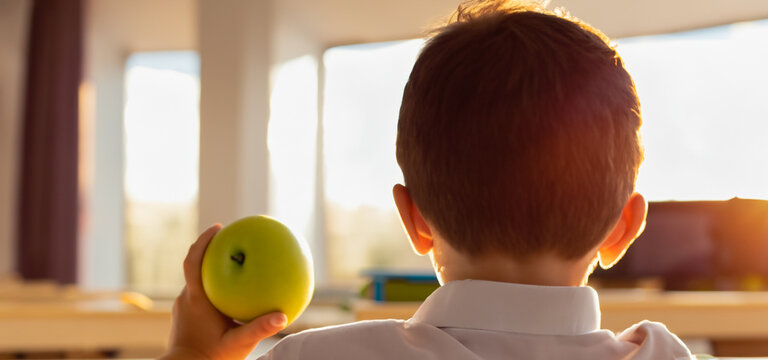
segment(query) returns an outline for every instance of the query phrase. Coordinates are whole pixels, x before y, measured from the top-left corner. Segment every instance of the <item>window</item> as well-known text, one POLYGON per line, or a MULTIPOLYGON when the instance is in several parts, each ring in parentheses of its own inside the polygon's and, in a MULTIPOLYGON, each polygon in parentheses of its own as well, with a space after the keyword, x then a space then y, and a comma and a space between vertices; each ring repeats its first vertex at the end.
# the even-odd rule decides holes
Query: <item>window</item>
MULTIPOLYGON (((767 91, 768 74, 768 21, 757 21, 678 33, 620 39, 617 47, 636 83, 644 117, 642 133, 646 147, 646 160, 640 171, 637 188, 651 200, 727 199, 735 196, 768 199, 768 122, 767 91)), ((397 118, 403 88, 423 40, 401 41, 336 47, 327 50, 324 57, 325 77, 323 126, 324 140, 323 148, 326 233, 326 249, 330 277, 338 279, 358 276, 366 267, 428 268, 428 260, 414 256, 401 228, 391 196, 391 185, 402 180, 394 155, 397 118)))
POLYGON ((403 89, 423 40, 407 41, 337 47, 327 50, 324 57, 325 75, 323 126, 325 189, 326 249, 329 278, 347 279, 359 276, 361 271, 370 267, 407 268, 429 268, 428 260, 413 254, 404 233, 390 192, 395 183, 402 183, 402 176, 395 159, 395 142, 397 119, 403 89))
POLYGON ((735 197, 768 199, 768 121, 768 109, 765 105, 768 94, 765 85, 768 81, 768 22, 764 20, 671 34, 633 38, 618 41, 618 49, 635 81, 642 106, 644 121, 642 132, 646 149, 646 159, 640 171, 637 188, 651 200, 715 200, 735 197))
POLYGON ((176 292, 184 283, 183 274, 179 271, 191 239, 196 239, 197 217, 199 131, 199 59, 197 53, 185 51, 136 53, 127 60, 126 71, 124 128, 125 150, 125 229, 127 257, 127 284, 150 292, 166 289, 176 292))

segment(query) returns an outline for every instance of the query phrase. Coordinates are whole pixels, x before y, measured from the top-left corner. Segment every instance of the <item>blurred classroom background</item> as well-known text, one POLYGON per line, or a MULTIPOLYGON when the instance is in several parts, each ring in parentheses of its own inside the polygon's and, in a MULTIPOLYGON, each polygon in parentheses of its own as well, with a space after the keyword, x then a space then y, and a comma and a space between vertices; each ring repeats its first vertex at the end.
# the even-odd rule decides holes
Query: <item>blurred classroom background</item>
MULTIPOLYGON (((458 0, 387 1, 317 0, 0 0, 0 358, 67 358, 152 357, 162 353, 169 333, 171 302, 183 285, 181 264, 188 247, 203 228, 253 214, 267 214, 282 220, 308 241, 314 257, 317 288, 311 307, 287 332, 363 319, 409 316, 433 286, 428 259, 412 255, 391 199, 392 184, 402 181, 393 153, 401 92, 427 31, 457 7, 458 0)), ((596 273, 591 284, 601 292, 604 326, 617 331, 645 318, 664 322, 696 351, 723 356, 768 356, 768 130, 768 2, 760 0, 708 1, 553 0, 547 7, 562 7, 611 36, 636 82, 644 116, 643 135, 647 150, 637 188, 652 202, 646 231, 615 270, 596 273)))

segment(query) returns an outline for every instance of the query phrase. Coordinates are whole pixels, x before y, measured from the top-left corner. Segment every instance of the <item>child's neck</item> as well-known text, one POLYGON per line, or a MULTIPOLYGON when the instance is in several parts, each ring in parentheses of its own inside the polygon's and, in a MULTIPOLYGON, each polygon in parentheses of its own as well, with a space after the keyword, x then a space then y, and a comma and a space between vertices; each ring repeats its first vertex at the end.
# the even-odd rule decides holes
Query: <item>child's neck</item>
POLYGON ((516 261, 506 256, 497 254, 469 257, 446 246, 436 247, 432 254, 432 258, 438 276, 442 283, 457 280, 474 279, 535 285, 554 286, 582 286, 586 284, 587 279, 595 264, 595 256, 590 254, 581 259, 573 260, 565 260, 553 255, 538 255, 527 261, 516 261))

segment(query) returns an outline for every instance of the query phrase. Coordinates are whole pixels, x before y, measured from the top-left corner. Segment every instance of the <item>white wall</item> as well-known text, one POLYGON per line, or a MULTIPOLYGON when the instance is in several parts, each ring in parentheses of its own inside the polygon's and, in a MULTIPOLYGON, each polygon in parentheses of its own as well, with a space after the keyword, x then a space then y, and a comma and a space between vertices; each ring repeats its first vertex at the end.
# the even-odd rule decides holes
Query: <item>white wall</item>
POLYGON ((280 12, 276 18, 282 20, 276 26, 291 27, 311 35, 310 40, 314 40, 321 48, 345 44, 414 38, 423 35, 436 22, 448 15, 457 5, 459 0, 422 0, 418 1, 406 0, 372 1, 340 0, 278 0, 280 12))
POLYGON ((727 24, 735 22, 768 18, 768 1, 760 0, 732 0, 728 1, 712 0, 645 0, 641 1, 629 0, 602 1, 590 0, 553 0, 550 7, 564 6, 571 13, 601 30, 611 38, 618 38, 642 35, 681 31, 711 26, 727 24))
POLYGON ((17 170, 21 131, 20 125, 23 109, 24 73, 25 75, 27 33, 31 9, 30 2, 26 0, 1 0, 0 5, 0 279, 12 273, 15 267, 15 240, 17 197, 17 170))
POLYGON ((317 166, 322 153, 317 151, 321 128, 320 123, 322 98, 322 56, 325 49, 315 33, 300 20, 289 2, 279 2, 274 3, 273 14, 271 72, 271 92, 269 130, 270 174, 270 194, 269 211, 271 215, 283 221, 308 242, 314 258, 315 279, 319 284, 325 280, 324 243, 324 222, 322 217, 323 199, 321 169, 317 166))
MULTIPOLYGON (((281 0, 279 5, 286 13, 290 13, 290 23, 278 24, 299 28, 310 34, 324 47, 353 43, 413 38, 418 37, 433 24, 446 16, 457 7, 459 0, 394 0, 373 2, 353 0, 281 0)), ((549 8, 563 6, 574 15, 593 25, 613 38, 677 31, 723 24, 739 21, 768 18, 768 1, 760 0, 642 0, 552 0, 549 8)))
MULTIPOLYGON (((319 59, 324 48, 282 1, 255 1, 233 0, 219 1, 201 0, 199 20, 201 68, 201 120, 199 230, 216 222, 227 223, 246 215, 269 214, 285 222, 310 242, 315 254, 322 252, 315 209, 318 205, 315 174, 318 113, 318 89, 319 59), (301 199, 295 203, 285 199, 301 199)), ((322 277, 322 257, 317 257, 316 275, 322 277)))
POLYGON ((199 225, 201 230, 215 222, 226 224, 246 215, 267 213, 268 175, 267 131, 269 88, 270 24, 270 1, 231 0, 209 1, 199 1, 199 49, 201 61, 200 145, 199 225))

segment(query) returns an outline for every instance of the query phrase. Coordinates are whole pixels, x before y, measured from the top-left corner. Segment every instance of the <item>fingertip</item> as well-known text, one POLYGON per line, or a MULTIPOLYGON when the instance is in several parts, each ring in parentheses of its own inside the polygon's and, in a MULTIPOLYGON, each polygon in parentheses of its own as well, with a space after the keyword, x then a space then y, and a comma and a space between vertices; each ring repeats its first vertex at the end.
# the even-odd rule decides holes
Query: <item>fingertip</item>
POLYGON ((276 313, 272 315, 271 315, 269 319, 269 324, 274 327, 277 328, 284 329, 287 324, 287 317, 285 314, 281 313, 276 313))
POLYGON ((241 326, 233 328, 230 333, 232 338, 242 340, 248 343, 257 342, 265 338, 272 336, 276 334, 287 326, 287 316, 280 312, 275 312, 263 315, 241 326))
POLYGON ((207 228, 203 233, 201 233, 198 239, 198 242, 206 242, 210 240, 222 227, 223 226, 219 223, 215 223, 207 228))
POLYGON ((214 233, 221 229, 223 226, 222 224, 217 222, 209 226, 204 232, 205 233, 214 232, 214 233))

